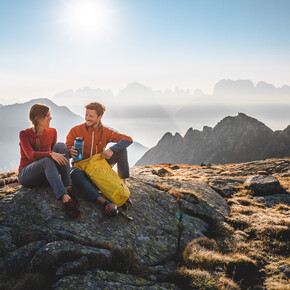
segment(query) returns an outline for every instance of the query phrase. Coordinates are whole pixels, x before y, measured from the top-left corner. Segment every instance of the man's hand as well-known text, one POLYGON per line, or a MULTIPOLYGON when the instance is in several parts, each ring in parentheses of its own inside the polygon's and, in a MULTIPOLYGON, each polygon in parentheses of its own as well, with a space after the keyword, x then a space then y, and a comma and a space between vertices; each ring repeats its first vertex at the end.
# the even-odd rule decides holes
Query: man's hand
POLYGON ((75 158, 77 157, 78 153, 74 146, 69 150, 70 156, 70 157, 75 158))
POLYGON ((114 153, 109 147, 107 150, 103 151, 103 154, 102 152, 101 157, 107 159, 111 158, 114 153))

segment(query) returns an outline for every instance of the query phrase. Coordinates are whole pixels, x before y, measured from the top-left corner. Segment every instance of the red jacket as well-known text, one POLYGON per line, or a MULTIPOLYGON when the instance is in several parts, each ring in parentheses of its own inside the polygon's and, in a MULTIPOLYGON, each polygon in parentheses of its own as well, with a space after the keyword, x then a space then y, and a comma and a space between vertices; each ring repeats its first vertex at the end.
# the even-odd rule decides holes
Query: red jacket
POLYGON ((21 131, 19 135, 20 141, 19 146, 20 144, 20 150, 21 156, 19 168, 19 171, 26 166, 32 163, 37 160, 41 159, 45 157, 49 157, 52 149, 57 141, 57 134, 56 129, 52 128, 46 128, 43 134, 38 136, 40 143, 40 147, 39 151, 36 151, 36 136, 32 128, 30 128, 21 131))
POLYGON ((106 146, 110 142, 118 142, 122 140, 126 140, 132 143, 133 142, 132 138, 126 135, 118 133, 102 125, 102 124, 95 128, 90 127, 85 124, 78 125, 72 128, 67 136, 66 141, 66 145, 68 149, 71 149, 74 144, 76 137, 84 137, 84 146, 83 159, 86 159, 98 153, 101 153, 106 146))

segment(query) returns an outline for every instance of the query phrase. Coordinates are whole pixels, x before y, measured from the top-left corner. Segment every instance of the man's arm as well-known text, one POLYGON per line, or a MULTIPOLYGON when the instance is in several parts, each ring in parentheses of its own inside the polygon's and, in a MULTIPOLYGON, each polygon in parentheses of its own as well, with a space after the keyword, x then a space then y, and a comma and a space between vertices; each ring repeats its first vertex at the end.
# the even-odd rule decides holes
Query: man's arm
POLYGON ((110 147, 111 150, 115 153, 119 152, 124 149, 128 147, 128 146, 132 144, 133 140, 132 142, 124 139, 121 140, 117 143, 110 147))
POLYGON ((108 140, 109 142, 113 142, 117 143, 122 140, 126 140, 130 142, 129 146, 133 141, 132 138, 124 134, 119 133, 114 131, 110 129, 107 130, 109 130, 108 135, 108 140))
POLYGON ((107 149, 102 153, 102 157, 108 159, 115 153, 117 153, 126 148, 133 142, 132 138, 126 135, 118 133, 110 129, 107 130, 109 130, 108 139, 108 143, 111 142, 115 142, 117 143, 107 149))
POLYGON ((121 134, 112 130, 110 130, 109 141, 111 142, 115 142, 117 143, 110 147, 111 150, 116 153, 121 151, 122 150, 126 148, 133 142, 132 138, 124 134, 121 134))

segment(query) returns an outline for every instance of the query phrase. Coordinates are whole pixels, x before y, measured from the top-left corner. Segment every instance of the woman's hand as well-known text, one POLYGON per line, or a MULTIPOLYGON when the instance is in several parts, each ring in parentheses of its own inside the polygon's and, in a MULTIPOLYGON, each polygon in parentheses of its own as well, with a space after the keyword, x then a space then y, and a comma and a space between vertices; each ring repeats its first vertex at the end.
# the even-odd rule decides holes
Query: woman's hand
POLYGON ((57 152, 52 152, 51 154, 51 158, 55 161, 60 165, 66 165, 68 162, 67 158, 64 155, 66 154, 55 153, 57 152))

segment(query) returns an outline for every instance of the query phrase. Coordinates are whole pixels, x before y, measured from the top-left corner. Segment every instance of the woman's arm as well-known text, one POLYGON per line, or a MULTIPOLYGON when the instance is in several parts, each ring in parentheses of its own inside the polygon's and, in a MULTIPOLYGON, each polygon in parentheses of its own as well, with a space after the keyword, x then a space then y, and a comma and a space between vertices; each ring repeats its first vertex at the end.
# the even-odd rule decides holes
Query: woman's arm
POLYGON ((28 134, 24 131, 21 131, 19 135, 20 141, 20 145, 22 148, 25 154, 30 161, 33 161, 41 159, 45 157, 49 157, 51 155, 51 151, 42 152, 40 151, 34 151, 31 144, 30 143, 28 134))
POLYGON ((51 147, 52 148, 56 145, 57 141, 57 132, 55 129, 55 133, 51 147))

